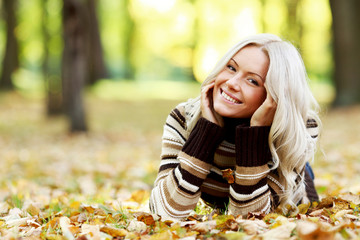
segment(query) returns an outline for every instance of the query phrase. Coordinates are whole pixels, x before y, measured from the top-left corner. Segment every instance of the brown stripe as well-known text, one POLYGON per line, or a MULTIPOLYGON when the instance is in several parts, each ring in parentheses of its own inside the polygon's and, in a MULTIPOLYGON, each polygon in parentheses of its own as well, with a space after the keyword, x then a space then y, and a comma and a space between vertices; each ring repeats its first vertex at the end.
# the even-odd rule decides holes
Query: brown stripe
POLYGON ((228 192, 224 192, 215 190, 212 188, 208 186, 202 185, 201 188, 201 192, 210 195, 217 197, 222 197, 220 198, 227 197, 229 196, 229 193, 228 192))

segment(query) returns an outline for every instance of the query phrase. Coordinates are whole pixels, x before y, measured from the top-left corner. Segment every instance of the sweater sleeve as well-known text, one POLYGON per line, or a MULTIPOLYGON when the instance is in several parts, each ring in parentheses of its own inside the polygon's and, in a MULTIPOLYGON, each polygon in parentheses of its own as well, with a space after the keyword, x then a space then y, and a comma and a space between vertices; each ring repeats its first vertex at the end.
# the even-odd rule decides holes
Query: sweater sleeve
MULTIPOLYGON (((247 215, 248 212, 254 212, 258 211, 266 213, 276 208, 279 204, 279 195, 284 193, 285 189, 285 183, 280 178, 277 169, 270 171, 267 163, 271 160, 271 155, 268 144, 268 139, 270 127, 238 127, 236 131, 236 160, 235 181, 230 188, 230 201, 229 210, 234 214, 247 215)), ((305 203, 309 201, 317 201, 318 197, 312 180, 304 166, 300 172, 294 171, 292 176, 295 180, 296 185, 292 191, 292 199, 294 203, 305 203)), ((319 127, 315 120, 309 119, 306 124, 309 136, 313 140, 309 142, 309 149, 313 149, 318 137, 319 127)))
POLYGON ((268 144, 268 139, 270 127, 236 127, 236 140, 235 144, 236 158, 235 181, 230 187, 230 197, 229 210, 232 214, 245 216, 250 212, 260 211, 266 213, 270 211, 271 205, 271 193, 267 181, 267 175, 269 174, 270 170, 267 163, 271 160, 271 155, 268 144))
POLYGON ((186 138, 186 126, 185 119, 181 110, 175 108, 168 117, 165 126, 162 141, 162 150, 160 168, 149 201, 151 211, 163 217, 180 219, 188 216, 195 207, 200 197, 200 187, 210 171, 211 166, 215 150, 217 146, 221 141, 223 133, 223 128, 202 118, 197 123, 187 139, 186 138))

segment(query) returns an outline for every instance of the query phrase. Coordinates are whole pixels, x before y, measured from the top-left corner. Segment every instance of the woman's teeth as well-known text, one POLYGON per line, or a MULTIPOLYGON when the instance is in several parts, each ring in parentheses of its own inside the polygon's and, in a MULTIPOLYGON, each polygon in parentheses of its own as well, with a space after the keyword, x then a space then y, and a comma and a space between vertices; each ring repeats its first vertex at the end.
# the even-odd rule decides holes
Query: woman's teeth
POLYGON ((234 99, 228 95, 223 91, 222 91, 221 95, 227 100, 234 103, 238 104, 242 103, 234 99))

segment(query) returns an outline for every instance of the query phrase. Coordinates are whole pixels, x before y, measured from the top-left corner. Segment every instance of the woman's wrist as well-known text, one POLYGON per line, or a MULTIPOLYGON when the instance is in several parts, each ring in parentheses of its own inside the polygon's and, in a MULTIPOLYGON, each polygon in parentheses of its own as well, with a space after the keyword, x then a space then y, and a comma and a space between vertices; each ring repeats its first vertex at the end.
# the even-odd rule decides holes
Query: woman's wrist
POLYGON ((224 129, 218 125, 204 118, 200 118, 195 126, 186 142, 183 147, 182 151, 191 156, 208 163, 212 163, 214 154, 216 149, 223 139, 224 133, 224 129))
POLYGON ((242 127, 240 126, 236 128, 236 140, 235 144, 236 152, 236 162, 238 166, 251 167, 256 166, 260 166, 265 164, 271 159, 271 155, 269 147, 268 140, 270 129, 271 128, 266 126, 242 127))

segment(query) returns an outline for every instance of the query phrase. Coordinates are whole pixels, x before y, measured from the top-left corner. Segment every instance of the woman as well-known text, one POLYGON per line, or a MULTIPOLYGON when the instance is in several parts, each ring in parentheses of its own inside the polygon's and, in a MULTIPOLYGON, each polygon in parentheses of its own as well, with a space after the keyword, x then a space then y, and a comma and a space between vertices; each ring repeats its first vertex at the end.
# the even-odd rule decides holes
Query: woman
POLYGON ((160 169, 150 199, 150 208, 152 212, 167 217, 179 219, 187 217, 195 207, 200 198, 213 207, 227 210, 234 215, 246 215, 250 212, 260 211, 267 213, 279 207, 285 212, 300 203, 318 200, 307 162, 313 158, 318 134, 319 119, 316 110, 318 106, 308 87, 306 72, 300 55, 293 45, 272 34, 259 34, 242 40, 226 53, 203 83, 201 94, 198 98, 178 105, 168 116, 164 129, 160 169), (222 176, 222 170, 231 168, 234 172, 234 182, 228 181, 222 176))

